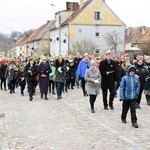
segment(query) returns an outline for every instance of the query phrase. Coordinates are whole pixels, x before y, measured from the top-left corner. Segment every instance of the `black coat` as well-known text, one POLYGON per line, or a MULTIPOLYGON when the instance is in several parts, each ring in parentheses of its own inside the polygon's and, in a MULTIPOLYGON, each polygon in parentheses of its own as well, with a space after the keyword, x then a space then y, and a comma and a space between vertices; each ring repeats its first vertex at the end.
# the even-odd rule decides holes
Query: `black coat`
POLYGON ((111 64, 109 64, 107 59, 106 59, 101 62, 100 63, 100 68, 99 68, 101 73, 102 79, 101 84, 101 88, 104 89, 114 89, 114 85, 115 81, 118 81, 119 80, 117 75, 117 71, 115 62, 111 60, 110 63, 111 64), (107 73, 108 72, 111 71, 111 72, 108 76, 107 73))
POLYGON ((39 85, 41 94, 47 94, 48 92, 49 78, 49 73, 51 73, 51 69, 49 63, 48 62, 45 64, 41 63, 39 66, 38 70, 39 74, 39 85), (45 75, 43 78, 42 75, 45 75))
POLYGON ((36 77, 38 73, 38 71, 37 67, 35 63, 31 66, 30 63, 28 63, 25 68, 25 71, 24 69, 27 79, 32 80, 36 80, 36 77))
POLYGON ((139 77, 139 79, 141 87, 145 86, 144 85, 145 79, 148 74, 146 69, 143 64, 142 66, 136 65, 136 73, 139 77))
POLYGON ((6 77, 7 65, 2 64, 0 68, 0 79, 2 77, 6 77))

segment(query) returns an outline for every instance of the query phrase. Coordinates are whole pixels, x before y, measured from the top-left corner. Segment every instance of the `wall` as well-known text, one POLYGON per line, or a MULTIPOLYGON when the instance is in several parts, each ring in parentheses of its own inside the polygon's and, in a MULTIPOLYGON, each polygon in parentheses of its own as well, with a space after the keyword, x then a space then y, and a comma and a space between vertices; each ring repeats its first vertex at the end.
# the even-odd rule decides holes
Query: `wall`
POLYGON ((59 31, 58 29, 54 30, 53 29, 50 33, 50 37, 52 40, 50 43, 51 51, 51 55, 54 56, 58 56, 59 54, 66 55, 68 54, 68 26, 64 26, 66 27, 62 27, 61 30, 61 52, 60 54, 59 47, 59 40, 57 42, 57 37, 59 38, 59 31), (64 40, 66 40, 66 43, 64 43, 64 40))
POLYGON ((123 26, 103 26, 87 25, 72 25, 69 27, 70 39, 70 47, 68 48, 72 49, 72 44, 76 42, 77 41, 83 41, 85 39, 89 40, 97 46, 96 50, 97 49, 100 49, 100 52, 101 54, 105 52, 109 47, 106 43, 104 36, 106 33, 110 33, 116 31, 118 33, 119 37, 122 41, 122 46, 121 44, 118 48, 118 51, 124 51, 124 46, 125 42, 124 39, 125 27, 123 26), (100 36, 98 37, 95 36, 95 33, 98 32, 100 33, 100 36))

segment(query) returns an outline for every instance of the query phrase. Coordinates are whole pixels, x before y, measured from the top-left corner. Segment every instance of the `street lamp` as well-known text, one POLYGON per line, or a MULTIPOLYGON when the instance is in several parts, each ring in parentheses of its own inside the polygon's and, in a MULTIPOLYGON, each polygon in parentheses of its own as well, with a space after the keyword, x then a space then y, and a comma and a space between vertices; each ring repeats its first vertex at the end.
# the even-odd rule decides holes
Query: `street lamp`
POLYGON ((60 11, 61 12, 59 8, 53 4, 49 4, 59 10, 58 14, 59 13, 59 19, 58 17, 59 21, 59 29, 58 27, 59 33, 59 54, 61 54, 61 15, 60 11))

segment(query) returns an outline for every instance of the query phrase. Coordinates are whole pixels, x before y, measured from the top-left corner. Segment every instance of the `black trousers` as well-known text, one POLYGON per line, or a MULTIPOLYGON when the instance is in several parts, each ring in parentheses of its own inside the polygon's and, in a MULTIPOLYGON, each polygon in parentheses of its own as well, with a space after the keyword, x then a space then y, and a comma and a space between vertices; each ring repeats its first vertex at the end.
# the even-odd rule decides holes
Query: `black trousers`
POLYGON ((14 92, 15 90, 15 83, 16 85, 15 80, 10 80, 9 82, 9 86, 10 92, 14 92))
POLYGON ((3 84, 4 82, 4 87, 6 90, 6 78, 5 77, 1 77, 1 89, 3 89, 3 84))
POLYGON ((28 87, 29 97, 32 97, 34 92, 35 92, 35 80, 33 80, 27 79, 27 80, 28 87))
POLYGON ((25 86, 26 85, 22 85, 20 86, 21 90, 21 94, 24 94, 25 86))
POLYGON ((140 104, 142 95, 143 89, 142 85, 140 88, 140 91, 138 97, 136 101, 138 105, 140 104))
POLYGON ((109 96, 109 106, 112 107, 113 105, 114 97, 115 93, 115 89, 106 89, 102 89, 103 100, 103 104, 106 108, 108 105, 107 99, 108 91, 109 90, 110 95, 109 96))
POLYGON ((49 80, 49 91, 51 94, 51 88, 53 93, 54 92, 55 84, 56 83, 52 80, 49 80))
POLYGON ((83 93, 84 94, 86 94, 85 87, 86 80, 85 82, 84 77, 81 77, 81 85, 83 93))
POLYGON ((90 94, 89 96, 90 100, 89 98, 90 102, 90 105, 92 110, 94 110, 94 104, 96 100, 97 95, 92 95, 90 94))
POLYGON ((122 106, 122 112, 121 119, 127 120, 126 119, 126 117, 129 109, 130 107, 131 119, 132 124, 133 123, 137 122, 136 109, 136 100, 124 100, 122 106))

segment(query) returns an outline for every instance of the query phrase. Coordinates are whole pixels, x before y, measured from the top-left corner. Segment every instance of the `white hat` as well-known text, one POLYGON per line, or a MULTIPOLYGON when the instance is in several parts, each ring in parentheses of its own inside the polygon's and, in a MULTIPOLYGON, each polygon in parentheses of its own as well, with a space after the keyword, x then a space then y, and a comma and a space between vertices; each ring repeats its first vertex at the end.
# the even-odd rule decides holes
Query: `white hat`
POLYGON ((111 50, 106 50, 106 54, 110 54, 111 52, 111 50))
POLYGON ((145 55, 144 58, 144 60, 150 59, 150 56, 145 55))
POLYGON ((84 56, 88 56, 88 53, 85 53, 84 56))

